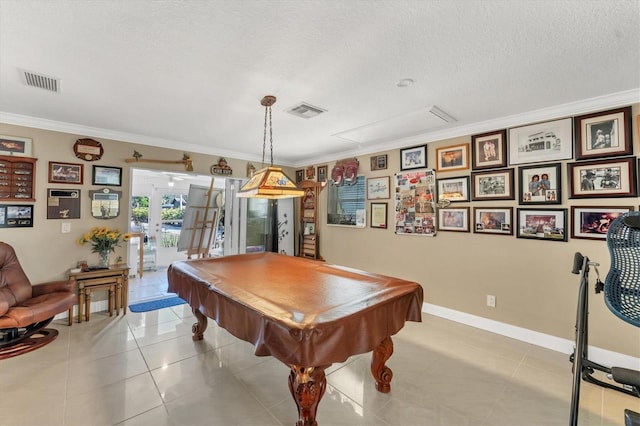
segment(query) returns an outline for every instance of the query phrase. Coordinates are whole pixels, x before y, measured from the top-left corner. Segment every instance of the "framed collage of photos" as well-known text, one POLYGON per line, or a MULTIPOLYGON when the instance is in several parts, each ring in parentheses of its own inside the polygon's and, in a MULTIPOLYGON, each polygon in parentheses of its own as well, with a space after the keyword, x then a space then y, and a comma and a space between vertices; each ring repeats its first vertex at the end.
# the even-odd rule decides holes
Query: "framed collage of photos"
POLYGON ((607 232, 611 222, 621 215, 634 210, 633 206, 619 206, 615 207, 597 206, 571 206, 571 213, 572 223, 571 234, 571 238, 589 239, 606 241, 607 232))
POLYGON ((395 233, 401 235, 435 236, 437 224, 437 219, 435 213, 435 202, 434 198, 435 190, 435 172, 432 168, 427 170, 408 172, 402 172, 395 174, 395 233))
POLYGON ((567 223, 567 209, 529 209, 519 208, 517 211, 517 238, 522 238, 537 239, 553 241, 567 241, 567 235, 566 231, 567 223))

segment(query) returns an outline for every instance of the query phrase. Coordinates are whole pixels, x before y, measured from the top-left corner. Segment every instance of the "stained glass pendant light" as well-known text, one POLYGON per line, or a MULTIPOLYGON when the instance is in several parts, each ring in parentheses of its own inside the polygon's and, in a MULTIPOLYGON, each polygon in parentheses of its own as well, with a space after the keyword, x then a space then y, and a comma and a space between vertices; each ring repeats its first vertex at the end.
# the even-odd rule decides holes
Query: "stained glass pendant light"
POLYGON ((245 198, 256 198, 277 199, 299 197, 304 196, 304 191, 298 188, 294 181, 291 180, 280 167, 273 166, 273 138, 271 114, 271 107, 277 101, 275 96, 267 95, 261 101, 261 105, 265 106, 265 116, 263 142, 262 163, 263 168, 255 172, 251 178, 241 187, 237 194, 238 197, 245 198), (267 136, 267 128, 269 129, 270 151, 270 166, 264 167, 267 136))

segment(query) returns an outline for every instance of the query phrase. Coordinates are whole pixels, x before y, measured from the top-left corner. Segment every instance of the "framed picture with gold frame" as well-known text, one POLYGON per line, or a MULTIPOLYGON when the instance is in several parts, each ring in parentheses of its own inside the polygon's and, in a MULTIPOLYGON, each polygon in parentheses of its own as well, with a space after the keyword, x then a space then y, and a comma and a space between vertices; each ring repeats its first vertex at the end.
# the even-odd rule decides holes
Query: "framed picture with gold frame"
POLYGON ((459 144, 461 145, 456 145, 439 148, 436 149, 436 171, 441 172, 463 170, 469 169, 469 144, 459 144))

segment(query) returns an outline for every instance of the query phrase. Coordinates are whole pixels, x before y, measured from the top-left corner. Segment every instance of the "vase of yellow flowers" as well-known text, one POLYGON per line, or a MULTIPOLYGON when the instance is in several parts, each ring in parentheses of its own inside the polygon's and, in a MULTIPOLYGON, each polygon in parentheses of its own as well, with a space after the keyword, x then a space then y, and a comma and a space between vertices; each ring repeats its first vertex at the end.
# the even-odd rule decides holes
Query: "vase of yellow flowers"
POLYGON ((98 266, 102 268, 108 268, 110 263, 110 253, 115 252, 115 248, 119 246, 122 241, 130 241, 131 235, 127 233, 122 233, 117 229, 110 229, 106 227, 94 227, 78 239, 77 243, 83 245, 87 243, 91 243, 93 253, 98 253, 99 257, 99 262, 98 266))

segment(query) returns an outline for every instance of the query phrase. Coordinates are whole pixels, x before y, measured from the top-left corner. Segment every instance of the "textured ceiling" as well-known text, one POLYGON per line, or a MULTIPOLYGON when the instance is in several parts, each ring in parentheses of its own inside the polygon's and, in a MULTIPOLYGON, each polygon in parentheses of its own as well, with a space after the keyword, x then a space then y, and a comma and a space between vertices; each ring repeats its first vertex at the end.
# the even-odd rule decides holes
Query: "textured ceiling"
POLYGON ((223 1, 28 1, 0 0, 0 121, 80 134, 253 160, 261 157, 264 111, 259 100, 269 93, 279 98, 273 108, 274 154, 276 163, 296 166, 508 126, 582 112, 622 102, 640 102, 640 1, 397 1, 223 1), (60 94, 26 86, 19 70, 27 70, 60 79, 60 94), (285 112, 302 101, 328 111, 315 118, 303 119, 285 112), (446 124, 427 112, 434 104, 459 121, 446 124), (406 77, 416 81, 403 89, 395 84, 406 77))

